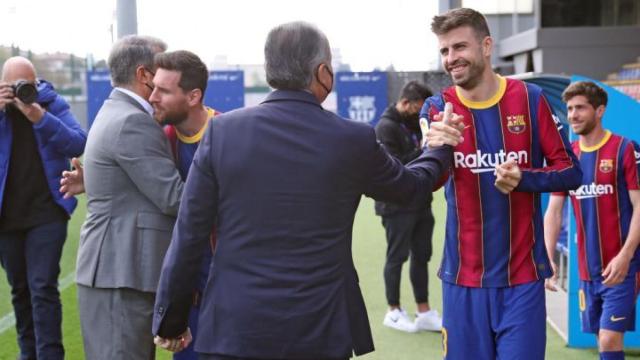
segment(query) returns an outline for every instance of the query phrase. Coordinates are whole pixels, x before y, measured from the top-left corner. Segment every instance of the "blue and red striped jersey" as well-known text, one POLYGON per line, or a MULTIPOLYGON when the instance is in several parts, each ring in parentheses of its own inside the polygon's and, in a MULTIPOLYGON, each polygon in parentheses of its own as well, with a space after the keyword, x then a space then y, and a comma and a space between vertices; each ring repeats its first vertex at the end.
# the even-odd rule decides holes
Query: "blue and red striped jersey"
MULTIPOLYGON (((640 190, 640 147, 633 141, 607 131, 602 141, 593 147, 580 146, 579 141, 573 142, 572 146, 579 159, 583 175, 582 185, 576 190, 569 192, 576 219, 578 239, 578 262, 580 280, 594 280, 603 278, 601 274, 611 260, 618 254, 625 242, 629 231, 633 209, 628 190, 640 190)), ((640 259, 640 252, 636 251, 633 261, 634 269, 640 259)), ((566 193, 560 192, 553 195, 566 195, 566 193)))
POLYGON ((562 129, 562 124, 554 115, 539 87, 518 80, 501 78, 499 90, 491 99, 483 102, 475 102, 464 98, 454 86, 427 100, 420 115, 433 122, 433 116, 444 109, 444 102, 451 102, 455 113, 464 116, 464 142, 454 148, 452 165, 445 180, 445 195, 447 202, 447 215, 444 253, 439 275, 441 280, 469 287, 505 287, 530 282, 550 276, 551 272, 544 244, 542 217, 540 207, 540 192, 564 191, 580 186, 581 173, 578 162, 562 129), (522 172, 522 178, 515 190, 508 195, 504 195, 495 188, 494 166, 510 159, 516 160, 522 172))

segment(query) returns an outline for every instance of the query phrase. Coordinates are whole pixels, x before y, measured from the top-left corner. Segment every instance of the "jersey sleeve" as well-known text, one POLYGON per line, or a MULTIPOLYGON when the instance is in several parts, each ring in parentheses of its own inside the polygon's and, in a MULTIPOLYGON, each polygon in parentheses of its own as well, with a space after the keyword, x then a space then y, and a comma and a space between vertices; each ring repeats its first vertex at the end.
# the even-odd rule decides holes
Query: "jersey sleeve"
MULTIPOLYGON (((430 97, 426 99, 420 112, 419 119, 426 119, 429 125, 434 121, 434 116, 440 112, 444 110, 444 98, 442 94, 438 94, 430 97)), ((435 191, 444 185, 447 181, 450 175, 450 169, 444 172, 440 179, 435 182, 433 189, 435 191)))
POLYGON ((515 191, 536 192, 562 192, 576 188, 581 184, 582 174, 577 157, 572 150, 566 135, 562 130, 563 125, 553 113, 544 95, 540 93, 538 97, 537 114, 537 124, 539 132, 539 140, 542 153, 546 161, 546 165, 541 168, 523 169, 521 181, 515 191))
POLYGON ((622 163, 626 183, 628 190, 640 190, 640 146, 634 141, 630 141, 625 147, 623 155, 623 165, 622 163))
POLYGON ((444 110, 444 101, 442 95, 436 95, 430 97, 426 99, 420 112, 419 117, 427 119, 428 123, 431 124, 433 120, 433 116, 444 110))

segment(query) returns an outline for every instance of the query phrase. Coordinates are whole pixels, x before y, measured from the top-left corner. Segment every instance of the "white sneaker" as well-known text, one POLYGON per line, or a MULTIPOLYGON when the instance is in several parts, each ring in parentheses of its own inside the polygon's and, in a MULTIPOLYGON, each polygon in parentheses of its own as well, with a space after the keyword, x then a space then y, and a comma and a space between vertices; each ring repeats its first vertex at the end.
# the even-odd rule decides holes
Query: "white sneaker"
POLYGON ((398 309, 394 309, 387 312, 384 318, 383 325, 398 330, 406 332, 413 333, 417 332, 416 324, 410 320, 407 314, 404 310, 398 309))
POLYGON ((431 310, 424 313, 417 313, 415 320, 415 326, 417 330, 426 331, 441 331, 442 327, 442 319, 437 311, 438 310, 431 310))

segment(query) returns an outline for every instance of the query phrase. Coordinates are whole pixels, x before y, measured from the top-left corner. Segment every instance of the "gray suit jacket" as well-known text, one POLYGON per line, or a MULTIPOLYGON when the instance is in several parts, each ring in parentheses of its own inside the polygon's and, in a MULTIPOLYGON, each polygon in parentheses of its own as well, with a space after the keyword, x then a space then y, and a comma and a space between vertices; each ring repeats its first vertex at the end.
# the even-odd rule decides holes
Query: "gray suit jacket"
POLYGON ((78 254, 76 280, 78 284, 99 288, 129 288, 147 292, 155 292, 164 255, 169 245, 183 187, 183 183, 172 159, 170 145, 160 126, 134 99, 122 92, 114 89, 99 111, 89 133, 84 158, 84 176, 87 199, 87 216, 82 228, 78 254))

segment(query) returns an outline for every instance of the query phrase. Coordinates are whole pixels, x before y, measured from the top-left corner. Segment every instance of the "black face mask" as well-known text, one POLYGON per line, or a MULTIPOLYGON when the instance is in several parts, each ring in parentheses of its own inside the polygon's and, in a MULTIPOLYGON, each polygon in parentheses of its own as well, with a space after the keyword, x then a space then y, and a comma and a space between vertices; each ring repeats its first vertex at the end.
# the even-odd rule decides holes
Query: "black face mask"
POLYGON ((401 113, 402 120, 408 125, 413 125, 414 122, 417 126, 417 124, 419 120, 419 113, 401 113))
POLYGON ((412 130, 419 130, 419 113, 401 113, 400 116, 401 116, 401 120, 405 125, 408 128, 412 130))
POLYGON ((320 65, 316 68, 316 73, 315 75, 318 82, 323 88, 327 93, 327 95, 331 93, 334 83, 333 79, 334 75, 332 71, 327 66, 327 70, 331 76, 332 80, 332 83, 330 88, 327 88, 325 84, 320 81, 319 77, 319 73, 320 65))

